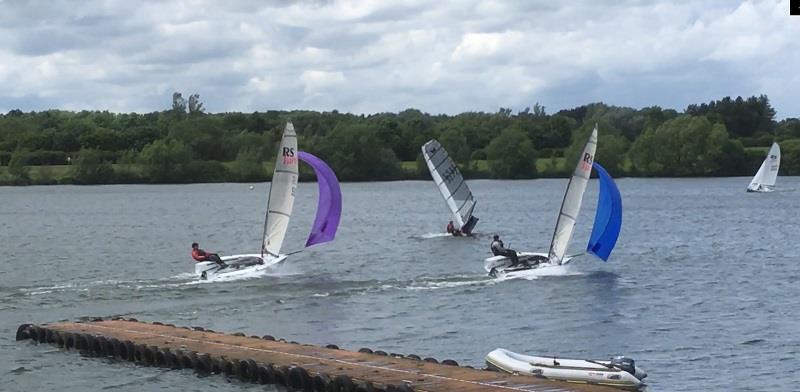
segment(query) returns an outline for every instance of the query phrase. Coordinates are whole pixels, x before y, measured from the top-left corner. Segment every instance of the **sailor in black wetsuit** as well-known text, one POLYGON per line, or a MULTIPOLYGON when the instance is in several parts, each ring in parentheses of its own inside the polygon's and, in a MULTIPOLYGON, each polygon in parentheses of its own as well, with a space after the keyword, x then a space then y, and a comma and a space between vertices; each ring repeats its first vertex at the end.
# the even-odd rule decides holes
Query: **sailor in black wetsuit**
POLYGON ((499 239, 499 235, 494 234, 491 246, 492 253, 496 256, 504 256, 509 258, 512 262, 511 267, 518 266, 519 262, 516 250, 510 249, 505 249, 503 242, 499 239))

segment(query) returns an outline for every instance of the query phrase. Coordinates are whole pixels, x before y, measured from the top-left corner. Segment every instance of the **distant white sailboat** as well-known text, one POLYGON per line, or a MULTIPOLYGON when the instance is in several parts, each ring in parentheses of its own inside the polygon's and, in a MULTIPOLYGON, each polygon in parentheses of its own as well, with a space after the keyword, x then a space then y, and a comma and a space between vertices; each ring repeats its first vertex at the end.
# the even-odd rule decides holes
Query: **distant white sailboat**
POLYGON ((434 139, 424 144, 422 148, 423 156, 433 179, 453 216, 459 232, 469 236, 479 219, 472 215, 476 202, 457 165, 438 141, 434 139))
POLYGON ((747 188, 747 192, 773 192, 779 170, 781 154, 779 145, 777 143, 773 143, 766 157, 762 163, 759 169, 751 181, 747 188))

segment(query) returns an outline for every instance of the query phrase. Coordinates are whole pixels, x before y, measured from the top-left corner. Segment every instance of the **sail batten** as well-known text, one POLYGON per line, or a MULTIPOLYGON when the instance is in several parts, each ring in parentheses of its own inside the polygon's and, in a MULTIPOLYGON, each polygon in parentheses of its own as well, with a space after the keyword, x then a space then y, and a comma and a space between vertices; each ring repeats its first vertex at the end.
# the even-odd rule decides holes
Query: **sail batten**
POLYGON ((589 180, 595 155, 597 139, 597 128, 596 125, 585 145, 576 168, 569 181, 567 187, 558 216, 548 255, 549 262, 553 264, 561 264, 563 260, 573 233, 577 215, 579 213, 584 193, 589 180))
MULTIPOLYGON (((475 204, 475 200, 458 167, 438 141, 434 139, 429 141, 422 146, 423 157, 434 181, 452 214, 460 230, 470 221, 475 204)), ((469 228, 473 226, 477 218, 474 218, 469 228)))
POLYGON ((310 165, 313 169, 317 178, 318 186, 318 203, 316 215, 312 229, 306 243, 306 247, 331 241, 334 239, 340 221, 342 205, 342 198, 340 186, 337 177, 331 168, 321 159, 307 152, 300 151, 298 157, 304 162, 310 165))
POLYGON ((297 138, 292 123, 287 121, 282 137, 277 156, 269 193, 262 246, 262 258, 266 253, 275 256, 279 254, 287 231, 293 207, 298 178, 297 138))

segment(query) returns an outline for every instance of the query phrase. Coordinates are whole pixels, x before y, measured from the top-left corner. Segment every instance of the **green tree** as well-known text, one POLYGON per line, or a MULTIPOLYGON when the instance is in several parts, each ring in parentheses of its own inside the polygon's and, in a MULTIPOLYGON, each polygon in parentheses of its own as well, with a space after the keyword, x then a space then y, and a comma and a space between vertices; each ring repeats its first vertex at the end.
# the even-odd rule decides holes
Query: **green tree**
POLYGON ((470 149, 463 134, 458 129, 452 128, 447 128, 440 136, 439 141, 449 154, 457 163, 464 164, 468 163, 471 153, 470 149))
POLYGON ((76 184, 104 184, 115 182, 114 170, 110 162, 104 159, 104 154, 99 151, 91 149, 81 149, 74 160, 71 169, 73 180, 76 184))
POLYGON ((780 169, 783 174, 793 176, 800 175, 800 139, 789 139, 791 140, 786 140, 781 143, 781 162, 780 169))
POLYGON ((515 128, 507 128, 496 138, 491 142, 487 148, 487 155, 491 175, 495 178, 509 178, 513 179, 532 178, 536 177, 536 153, 533 144, 523 132, 515 128))
POLYGON ((157 183, 174 181, 177 182, 187 182, 187 179, 182 178, 186 166, 191 162, 192 156, 192 152, 186 145, 179 141, 172 139, 160 139, 146 146, 139 155, 139 162, 142 166, 142 172, 146 180, 157 183))
POLYGON ((27 152, 23 150, 15 150, 10 159, 8 167, 8 172, 11 177, 13 182, 21 184, 28 184, 30 181, 29 170, 26 166, 26 160, 27 152))
POLYGON ((229 166, 230 180, 237 182, 247 182, 262 181, 267 178, 266 172, 262 164, 259 160, 259 153, 256 149, 242 150, 237 156, 236 160, 229 166))
POLYGON ((643 135, 634 142, 630 152, 630 157, 637 171, 643 174, 653 176, 685 176, 718 175, 729 172, 734 167, 740 171, 746 161, 744 151, 740 144, 730 140, 723 124, 711 124, 707 118, 702 116, 682 116, 665 122, 655 130, 651 129, 646 130, 643 135))
POLYGON ((392 150, 381 145, 377 136, 366 124, 348 123, 339 123, 328 136, 324 145, 320 146, 320 155, 330 164, 341 180, 349 181, 382 180, 396 179, 400 173, 399 161, 392 150))

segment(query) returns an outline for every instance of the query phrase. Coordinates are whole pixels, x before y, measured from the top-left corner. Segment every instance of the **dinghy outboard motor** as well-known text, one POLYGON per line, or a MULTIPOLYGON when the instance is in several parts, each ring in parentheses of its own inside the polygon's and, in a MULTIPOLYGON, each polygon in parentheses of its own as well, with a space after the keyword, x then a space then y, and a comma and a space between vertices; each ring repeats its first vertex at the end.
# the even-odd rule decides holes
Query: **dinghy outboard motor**
POLYGON ((640 380, 644 379, 648 375, 643 371, 639 371, 638 375, 636 370, 635 362, 632 358, 628 358, 624 356, 616 356, 611 358, 610 365, 617 368, 621 370, 629 373, 635 377, 640 380))

